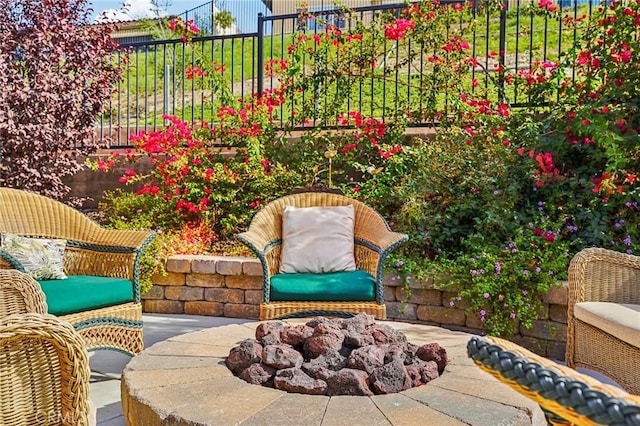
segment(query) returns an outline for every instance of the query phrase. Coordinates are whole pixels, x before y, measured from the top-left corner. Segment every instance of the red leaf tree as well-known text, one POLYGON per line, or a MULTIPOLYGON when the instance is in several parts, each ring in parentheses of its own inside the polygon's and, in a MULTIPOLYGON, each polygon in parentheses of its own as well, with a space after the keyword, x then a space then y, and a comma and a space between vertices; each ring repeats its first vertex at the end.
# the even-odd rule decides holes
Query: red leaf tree
POLYGON ((98 115, 104 111, 116 82, 121 79, 121 72, 111 53, 119 46, 110 36, 113 27, 109 25, 90 25, 88 0, 0 0, 0 98, 0 185, 34 191, 60 200, 70 191, 62 179, 79 171, 84 166, 78 159, 97 150, 101 141, 94 137, 93 129, 98 115))

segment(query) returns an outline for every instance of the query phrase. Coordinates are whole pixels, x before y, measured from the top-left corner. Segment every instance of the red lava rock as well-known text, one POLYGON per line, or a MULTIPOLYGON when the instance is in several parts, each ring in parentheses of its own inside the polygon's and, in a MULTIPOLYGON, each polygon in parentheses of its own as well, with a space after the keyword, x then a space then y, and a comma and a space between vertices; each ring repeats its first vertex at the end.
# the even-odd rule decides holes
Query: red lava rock
POLYGON ((355 349, 351 354, 347 360, 347 365, 349 368, 353 368, 365 371, 368 373, 372 373, 377 368, 384 365, 384 361, 386 352, 386 348, 381 346, 371 345, 355 349))
POLYGON ((225 362, 227 366, 233 373, 237 375, 254 363, 260 363, 262 359, 263 346, 257 341, 252 339, 247 339, 240 343, 240 345, 232 348, 225 362))
POLYGON ((393 393, 424 384, 438 377, 443 372, 448 360, 446 350, 436 343, 420 346, 407 342, 405 335, 385 324, 376 324, 372 315, 360 314, 350 319, 332 319, 317 317, 303 325, 287 326, 280 322, 264 322, 256 328, 256 339, 247 339, 231 350, 225 362, 233 373, 249 383, 270 386, 289 392, 325 395, 367 395, 393 393))
POLYGON ((297 326, 290 327, 280 332, 280 338, 282 343, 288 344, 294 347, 303 345, 306 340, 313 335, 313 331, 314 329, 306 325, 295 325, 297 326))
POLYGON ((412 386, 412 380, 403 363, 399 360, 395 360, 375 369, 369 377, 369 383, 374 393, 379 394, 383 394, 396 393, 408 389, 412 386))
POLYGON ((344 335, 341 331, 340 328, 333 324, 322 323, 317 326, 314 329, 313 335, 304 342, 304 352, 305 356, 311 359, 315 358, 324 353, 330 350, 340 351, 344 340, 344 335))
POLYGON ((280 334, 285 328, 284 322, 276 321, 272 321, 270 322, 266 322, 259 324, 256 330, 255 334, 256 340, 260 341, 265 345, 273 344, 277 344, 281 342, 280 334))
MULTIPOLYGON (((337 351, 333 350, 329 350, 316 358, 304 363, 302 366, 303 371, 312 377, 319 378, 317 373, 321 370, 337 371, 346 367, 347 359, 337 351)), ((326 373, 322 374, 326 377, 326 373)))
POLYGON ((374 339, 376 344, 399 343, 405 344, 406 340, 406 336, 401 332, 385 324, 375 324, 367 329, 364 334, 370 334, 374 339))
POLYGON ((444 369, 448 363, 448 356, 446 350, 437 343, 430 343, 422 346, 417 350, 416 354, 421 360, 426 361, 435 361, 438 366, 438 371, 441 375, 443 373, 444 369))
POLYGON ((273 379, 276 373, 276 369, 260 363, 254 363, 244 370, 242 372, 238 377, 242 379, 251 384, 273 387, 273 379))
POLYGON ((327 395, 331 396, 338 395, 372 396, 373 392, 369 388, 368 377, 370 376, 364 371, 355 369, 345 368, 335 374, 327 379, 327 395))
POLYGON ((327 383, 321 380, 311 378, 300 369, 296 368, 289 368, 287 369, 279 370, 274 379, 274 387, 283 391, 314 395, 324 395, 327 390, 327 383))
POLYGON ((300 368, 302 365, 304 360, 301 354, 292 347, 284 344, 273 344, 265 347, 262 355, 263 363, 278 370, 290 368, 300 368))

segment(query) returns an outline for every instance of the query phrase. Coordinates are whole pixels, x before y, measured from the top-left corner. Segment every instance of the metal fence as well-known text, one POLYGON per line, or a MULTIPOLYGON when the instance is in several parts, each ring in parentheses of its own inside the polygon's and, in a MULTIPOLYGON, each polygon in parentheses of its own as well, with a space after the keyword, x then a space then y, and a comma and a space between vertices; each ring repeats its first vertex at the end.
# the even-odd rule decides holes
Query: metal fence
POLYGON ((241 34, 255 32, 257 25, 257 19, 259 12, 266 16, 270 16, 271 12, 263 2, 254 0, 212 0, 201 5, 185 11, 179 16, 185 21, 192 20, 200 29, 203 34, 213 35, 230 34, 241 34), (217 27, 215 22, 217 14, 227 12, 233 17, 233 23, 231 27, 227 29, 217 27))
MULTIPOLYGON (((203 75, 190 79, 184 78, 200 56, 225 67, 224 76, 236 97, 244 97, 277 86, 278 82, 264 73, 265 60, 285 58, 293 33, 300 31, 319 33, 326 31, 326 22, 350 30, 354 20, 336 11, 319 11, 314 13, 318 19, 313 26, 307 21, 302 29, 298 14, 271 16, 258 14, 256 32, 230 35, 214 35, 196 38, 188 45, 179 40, 166 40, 131 44, 128 62, 124 72, 124 80, 113 99, 109 112, 100 118, 98 137, 112 136, 112 147, 129 147, 129 136, 143 130, 147 131, 162 128, 164 124, 163 114, 174 115, 186 121, 215 121, 214 99, 203 75)), ((482 58, 470 74, 475 83, 469 90, 484 90, 492 99, 502 99, 515 107, 527 107, 530 100, 523 96, 517 85, 506 86, 496 71, 500 67, 513 70, 531 69, 537 61, 555 60, 571 48, 578 35, 574 29, 569 30, 564 27, 562 19, 553 19, 548 14, 536 13, 536 3, 532 0, 510 0, 509 7, 498 11, 478 7, 474 8, 475 29, 469 41, 474 57, 482 58)), ((394 108, 411 101, 415 94, 409 88, 415 80, 424 78, 424 73, 395 68, 393 74, 387 75, 382 84, 376 81, 360 81, 359 90, 344 104, 345 110, 354 110, 386 120, 392 118, 394 108)), ((354 8, 351 12, 363 21, 371 20, 381 10, 400 12, 407 4, 387 5, 354 8)), ((595 3, 580 4, 581 0, 563 0, 561 14, 576 17, 590 13, 595 3)), ((291 118, 291 107, 282 106, 275 117, 283 127, 291 118)), ((383 47, 385 61, 394 61, 395 42, 387 41, 383 47)), ((318 106, 331 94, 308 92, 300 96, 316 98, 318 106)), ((332 124, 325 122, 311 122, 312 126, 332 124)), ((446 0, 442 4, 457 2, 446 0)))

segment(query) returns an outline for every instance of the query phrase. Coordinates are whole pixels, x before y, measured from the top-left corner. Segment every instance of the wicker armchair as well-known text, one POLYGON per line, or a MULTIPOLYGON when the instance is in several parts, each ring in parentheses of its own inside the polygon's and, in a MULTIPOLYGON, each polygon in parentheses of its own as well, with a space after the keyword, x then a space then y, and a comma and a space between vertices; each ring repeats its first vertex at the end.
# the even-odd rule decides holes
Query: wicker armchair
POLYGON ((622 390, 541 357, 511 342, 499 338, 473 336, 467 344, 467 353, 479 367, 515 390, 536 402, 542 407, 550 424, 597 425, 601 424, 618 425, 640 425, 640 396, 628 394, 622 390))
MULTIPOLYGON (((576 304, 587 302, 607 302, 615 304, 626 304, 625 310, 636 304, 635 314, 630 310, 626 320, 634 321, 640 311, 640 257, 598 248, 588 248, 575 255, 569 266, 568 331, 566 350, 566 362, 569 367, 582 367, 599 372, 609 377, 633 394, 640 394, 640 348, 611 334, 595 324, 582 321, 575 316, 576 304)), ((640 320, 635 327, 640 330, 640 320)), ((635 331, 636 337, 640 331, 635 331)))
POLYGON ((325 315, 347 316, 361 312, 365 312, 379 319, 386 319, 386 309, 384 302, 382 279, 383 262, 388 253, 407 239, 405 235, 391 231, 385 220, 374 210, 363 203, 339 194, 324 192, 302 192, 280 198, 268 204, 255 215, 247 231, 238 235, 238 239, 254 251, 262 263, 263 275, 263 298, 260 308, 260 320, 278 318, 325 315), (354 234, 354 252, 356 268, 374 276, 376 301, 271 301, 270 292, 271 278, 279 272, 282 243, 282 220, 284 206, 302 207, 323 206, 344 206, 349 204, 354 206, 355 215, 354 234))
POLYGON ((13 426, 54 425, 84 426, 95 422, 95 415, 92 409, 89 397, 89 383, 90 373, 87 353, 82 339, 71 325, 55 316, 44 314, 26 313, 28 314, 13 314, 0 319, 0 424, 13 426))
MULTIPOLYGON (((142 329, 142 310, 140 301, 139 264, 141 253, 154 236, 152 231, 130 231, 106 229, 101 227, 79 211, 52 199, 36 194, 14 189, 0 188, 0 232, 7 232, 25 237, 65 239, 67 243, 64 253, 64 271, 69 276, 107 277, 127 280, 131 283, 133 296, 130 302, 65 314, 59 317, 71 323, 84 339, 87 349, 115 349, 133 355, 143 350, 142 329)), ((21 265, 0 249, 0 269, 15 269, 24 271, 21 265)), ((73 298, 76 293, 71 292, 68 298, 73 298)), ((64 285, 68 280, 61 280, 64 285)))

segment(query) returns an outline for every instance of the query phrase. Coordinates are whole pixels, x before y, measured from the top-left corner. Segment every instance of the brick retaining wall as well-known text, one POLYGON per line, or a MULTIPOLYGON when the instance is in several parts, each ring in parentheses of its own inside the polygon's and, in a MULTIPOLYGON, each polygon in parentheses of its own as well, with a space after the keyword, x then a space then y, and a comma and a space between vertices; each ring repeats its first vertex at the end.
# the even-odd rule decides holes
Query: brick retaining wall
MULTIPOLYGON (((150 313, 174 313, 225 317, 258 319, 262 292, 262 269, 259 261, 254 258, 180 255, 171 257, 166 264, 167 276, 154 276, 152 289, 142 297, 144 311, 150 313)), ((464 306, 458 303, 454 308, 449 307, 449 302, 454 294, 432 288, 430 282, 412 282, 410 295, 405 298, 401 280, 386 276, 384 289, 388 320, 393 320, 437 325, 450 329, 480 334, 481 324, 478 316, 464 314, 464 306)), ((567 322, 567 290, 566 285, 552 290, 543 297, 543 308, 531 329, 521 328, 520 333, 511 340, 544 356, 564 360, 567 322)))

